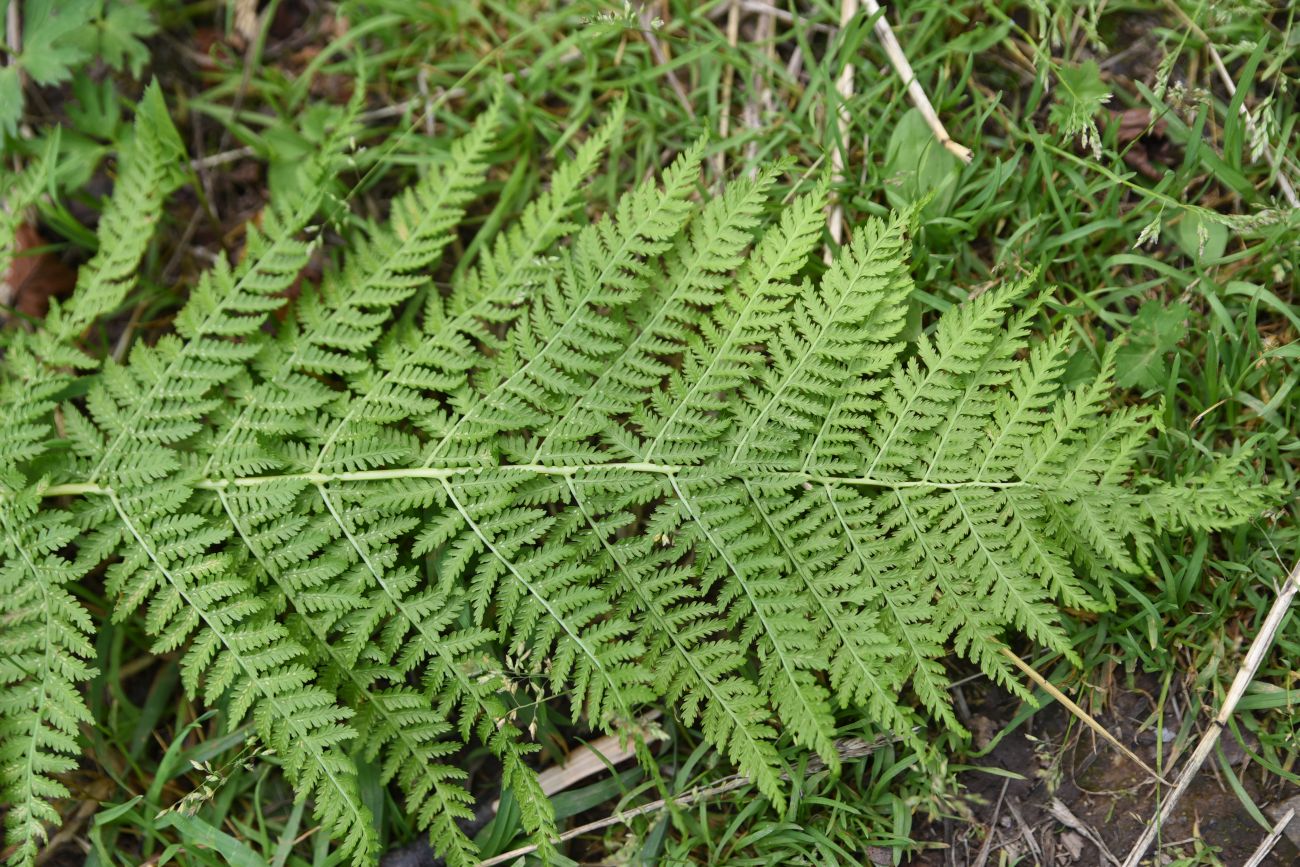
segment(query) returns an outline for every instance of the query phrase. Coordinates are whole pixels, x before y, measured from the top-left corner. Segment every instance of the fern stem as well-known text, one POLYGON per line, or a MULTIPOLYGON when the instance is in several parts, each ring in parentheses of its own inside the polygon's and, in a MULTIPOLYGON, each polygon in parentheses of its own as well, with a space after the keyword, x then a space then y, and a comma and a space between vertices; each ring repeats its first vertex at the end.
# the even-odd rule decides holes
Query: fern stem
MULTIPOLYGON (((237 477, 221 479, 202 478, 193 484, 196 489, 218 491, 236 487, 251 487, 297 481, 318 485, 337 483, 415 479, 446 480, 461 476, 498 472, 570 477, 586 473, 627 472, 657 474, 667 476, 689 475, 689 467, 648 462, 612 462, 599 464, 559 466, 532 463, 472 466, 429 467, 419 466, 332 473, 314 472, 237 477)), ((871 487, 887 490, 919 489, 938 490, 1037 488, 1041 485, 1021 480, 1009 481, 968 481, 947 483, 922 480, 900 480, 880 479, 867 476, 825 476, 796 471, 770 471, 769 477, 819 485, 871 487)), ((43 497, 68 496, 113 496, 114 488, 90 482, 72 482, 45 487, 43 497)))

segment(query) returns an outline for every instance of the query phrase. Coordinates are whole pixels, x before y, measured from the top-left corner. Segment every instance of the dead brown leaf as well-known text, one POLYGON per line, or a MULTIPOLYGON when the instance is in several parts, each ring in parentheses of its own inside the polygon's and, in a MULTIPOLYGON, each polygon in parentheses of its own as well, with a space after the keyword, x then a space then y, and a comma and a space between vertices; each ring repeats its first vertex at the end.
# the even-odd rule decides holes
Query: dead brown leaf
POLYGON ((8 272, 5 276, 6 294, 9 303, 20 313, 38 319, 46 315, 51 297, 64 297, 70 294, 75 283, 76 274, 55 255, 46 248, 49 243, 30 222, 23 222, 15 235, 13 258, 8 272))

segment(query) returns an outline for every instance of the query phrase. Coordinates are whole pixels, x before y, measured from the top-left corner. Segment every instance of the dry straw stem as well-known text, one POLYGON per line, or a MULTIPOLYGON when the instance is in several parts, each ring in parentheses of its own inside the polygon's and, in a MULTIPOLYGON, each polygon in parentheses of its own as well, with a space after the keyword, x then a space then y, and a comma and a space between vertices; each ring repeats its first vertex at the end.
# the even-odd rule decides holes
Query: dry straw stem
POLYGON ((992 844, 998 825, 998 821, 1004 801, 1010 778, 1006 776, 998 797, 992 817, 988 824, 987 830, 983 842, 971 867, 985 867, 990 853, 992 844))
MULTIPOLYGON (((364 112, 358 115, 358 120, 363 124, 402 116, 414 110, 423 109, 422 114, 414 120, 416 124, 431 120, 435 109, 442 103, 448 100, 465 98, 471 90, 463 85, 450 88, 434 88, 416 97, 364 112)), ((252 156, 257 155, 257 148, 246 146, 234 149, 222 151, 203 157, 192 159, 189 164, 193 171, 202 171, 252 156)), ((511 84, 533 73, 533 67, 526 67, 516 72, 506 72, 499 77, 504 84, 511 84)), ((582 57, 581 50, 571 49, 563 54, 556 63, 569 64, 582 57)))
MULTIPOLYGON (((735 72, 735 65, 728 61, 723 72, 721 97, 719 103, 721 107, 719 122, 719 138, 725 142, 729 134, 731 114, 730 110, 735 72)), ((734 52, 738 44, 740 15, 741 9, 739 0, 731 0, 728 11, 726 30, 728 44, 734 52)), ((719 151, 715 158, 716 172, 720 179, 725 173, 725 151, 719 151)))
MULTIPOLYGON (((850 118, 847 106, 854 90, 854 63, 846 61, 836 84, 839 101, 837 108, 838 126, 837 144, 831 156, 834 180, 837 185, 843 182, 847 160, 848 138, 850 127, 850 118)), ((843 232, 843 205, 837 198, 831 208, 828 224, 829 233, 835 244, 841 243, 843 232)), ((840 19, 841 33, 859 12, 858 0, 842 0, 840 19)), ((827 247, 824 254, 826 263, 830 264, 832 259, 831 248, 827 247)))
POLYGON ((662 45, 654 32, 653 16, 648 6, 641 9, 639 15, 642 36, 650 50, 656 65, 663 68, 665 77, 669 83, 688 117, 694 121, 696 115, 690 99, 684 87, 669 64, 669 59, 662 45))
MULTIPOLYGON (((650 736, 650 725, 661 717, 661 711, 653 710, 638 718, 635 732, 603 736, 571 752, 563 763, 547 768, 538 775, 538 783, 543 793, 549 796, 565 790, 590 776, 610 769, 635 756, 637 740, 648 740, 650 736)), ((499 800, 492 803, 493 813, 499 809, 499 800)))
MULTIPOLYGON (((972 158, 971 150, 956 142, 950 137, 923 88, 919 84, 907 58, 889 23, 875 0, 863 0, 862 7, 868 15, 875 17, 875 31, 891 64, 906 86, 908 96, 942 146, 967 164, 972 158)), ((852 62, 846 62, 836 85, 839 101, 837 110, 839 125, 838 143, 832 154, 832 168, 836 182, 842 181, 846 162, 847 138, 850 124, 847 103, 853 93, 854 69, 852 62)), ((831 209, 828 221, 829 234, 837 244, 841 241, 843 230, 843 207, 837 201, 831 209)), ((841 32, 859 12, 859 0, 842 0, 840 20, 841 32)), ((829 265, 830 255, 829 248, 825 255, 829 265)))
POLYGON ((905 83, 909 97, 943 147, 966 163, 971 163, 972 155, 969 149, 951 139, 924 90, 920 85, 894 33, 876 0, 864 0, 863 5, 868 15, 875 16, 875 30, 892 66, 905 83))
POLYGON ((1004 647, 1001 652, 1009 660, 1038 685, 1091 729, 1139 766, 1155 780, 1166 785, 1171 785, 1160 774, 1150 767, 1090 715, 1013 652, 1004 647))
POLYGON ((1294 809, 1289 809, 1274 826, 1270 832, 1262 841, 1243 867, 1258 867, 1272 850, 1295 815, 1294 809))
POLYGON ((1273 604, 1260 631, 1252 643, 1243 662, 1232 683, 1222 706, 1181 772, 1173 789, 1160 807, 1159 812, 1130 851, 1123 867, 1137 867, 1197 773, 1215 747, 1221 733, 1263 661, 1279 629, 1300 586, 1300 561, 1292 569, 1273 604))
POLYGON ((1119 861, 1111 852, 1101 837, 1096 831, 1081 820, 1058 798, 1052 797, 1049 806, 1049 814, 1058 822, 1087 838, 1096 847, 1105 861, 1118 867, 1119 861))

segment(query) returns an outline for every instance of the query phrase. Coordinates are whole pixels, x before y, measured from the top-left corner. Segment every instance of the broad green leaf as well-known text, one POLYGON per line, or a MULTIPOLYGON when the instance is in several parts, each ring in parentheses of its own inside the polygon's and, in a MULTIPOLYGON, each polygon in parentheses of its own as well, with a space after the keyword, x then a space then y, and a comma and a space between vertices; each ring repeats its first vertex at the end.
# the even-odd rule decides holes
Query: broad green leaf
POLYGON ((1186 322, 1191 310, 1186 304, 1178 303, 1166 306, 1154 301, 1148 301, 1142 307, 1130 326, 1125 345, 1118 350, 1116 357, 1117 383, 1123 387, 1162 388, 1168 376, 1167 356, 1185 335, 1187 330, 1186 322))
POLYGON ((920 112, 909 108, 901 117, 888 142, 885 160, 886 196, 891 206, 900 211, 931 196, 923 210, 925 216, 931 218, 946 215, 951 207, 961 166, 960 160, 942 146, 929 128, 920 112))

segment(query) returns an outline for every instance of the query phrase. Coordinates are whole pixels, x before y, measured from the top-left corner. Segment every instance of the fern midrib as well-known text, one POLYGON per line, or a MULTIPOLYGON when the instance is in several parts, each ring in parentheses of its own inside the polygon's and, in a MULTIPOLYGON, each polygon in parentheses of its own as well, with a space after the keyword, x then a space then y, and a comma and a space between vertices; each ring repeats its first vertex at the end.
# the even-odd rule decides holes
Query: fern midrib
POLYGON ((644 453, 647 460, 651 458, 673 426, 680 413, 691 404, 692 398, 711 381, 712 374, 719 361, 733 349, 748 320, 753 307, 764 297, 764 291, 774 283, 774 273, 801 242, 798 234, 786 236, 779 255, 772 255, 771 266, 766 274, 754 279, 754 285, 747 287, 747 295, 744 306, 725 336, 712 354, 706 367, 698 376, 694 376, 686 393, 660 427, 659 431, 644 453))
MULTIPOLYGON (((983 377, 991 370, 999 359, 1000 353, 1009 345, 1014 346, 1014 329, 993 342, 981 361, 980 366, 965 376, 966 382, 960 398, 944 419, 930 458, 926 463, 926 469, 923 479, 928 481, 944 456, 944 452, 952 435, 960 429, 969 404, 973 404, 982 397, 987 400, 994 384, 984 381, 983 377)), ((989 410, 992 411, 993 405, 989 399, 989 410)))
POLYGON ((932 564, 933 575, 942 592, 941 597, 951 605, 968 598, 970 594, 962 592, 962 588, 953 583, 953 578, 948 567, 952 565, 950 558, 946 562, 937 556, 930 535, 921 524, 913 511, 913 505, 902 493, 896 493, 895 497, 907 520, 908 525, 917 544, 921 548, 928 563, 932 564))
POLYGON ((1039 436, 1034 449, 1036 456, 1032 465, 1024 471, 1022 478, 1031 479, 1063 445, 1078 434, 1080 421, 1085 419, 1088 411, 1105 399, 1101 390, 1113 369, 1115 344, 1111 344, 1103 356, 1098 379, 1085 388, 1080 388, 1066 397, 1058 407, 1058 415, 1053 418, 1048 439, 1043 443, 1043 436, 1049 429, 1045 428, 1039 436))
MULTIPOLYGON (((1034 368, 1035 359, 1031 356, 1025 363, 1031 376, 1004 419, 997 425, 997 432, 986 449, 982 460, 975 474, 975 479, 982 479, 993 461, 998 456, 1005 445, 1011 443, 1020 424, 1040 412, 1043 404, 1041 393, 1049 388, 1055 391, 1062 365, 1056 364, 1063 342, 1058 338, 1053 338, 1057 345, 1048 354, 1041 370, 1034 368)), ((997 419, 996 408, 993 416, 997 419)))
MULTIPOLYGON (((963 502, 959 493, 954 492, 953 497, 963 518, 985 559, 992 568, 1000 585, 1006 588, 1007 595, 1013 597, 1020 603, 1020 613, 1028 615, 1033 611, 1029 602, 1025 600, 1016 584, 1005 572, 1000 562, 994 557, 992 548, 986 543, 984 534, 970 514, 965 502, 963 502)), ((1038 630, 1037 634, 1030 633, 1036 639, 1042 641, 1044 636, 1050 633, 1051 625, 1036 618, 1032 618, 1038 630)))
POLYGON ((193 598, 184 585, 161 560, 151 544, 146 540, 114 492, 107 494, 120 520, 149 559, 183 599, 190 610, 197 612, 207 628, 213 632, 226 650, 234 656, 245 675, 256 687, 258 691, 275 709, 279 719, 284 720, 312 757, 350 813, 355 827, 368 828, 368 821, 361 813, 349 789, 340 781, 327 761, 314 749, 309 748, 310 739, 293 714, 287 712, 279 701, 274 691, 266 687, 257 673, 245 660, 244 656, 220 627, 212 621, 206 607, 193 598))
MULTIPOLYGON (((807 472, 810 465, 818 456, 825 438, 832 431, 840 416, 842 406, 852 394, 849 390, 845 390, 835 396, 832 402, 827 406, 817 433, 805 450, 801 466, 801 472, 807 472)), ((848 376, 856 376, 856 371, 851 368, 848 376)))
MULTIPOLYGON (((1110 444, 1112 437, 1123 436, 1125 428, 1129 428, 1134 420, 1127 410, 1123 410, 1113 416, 1089 438, 1084 447, 1068 457, 1059 467, 1060 473, 1052 479, 1054 487, 1063 491, 1071 490, 1076 476, 1081 476, 1080 481, 1086 481, 1089 463, 1096 457, 1104 455, 1103 446, 1110 444)), ((1105 470, 1109 471, 1113 468, 1108 464, 1105 470)))
MULTIPOLYGON (((676 310, 686 292, 698 289, 695 281, 706 274, 707 247, 692 248, 691 261, 684 274, 674 282, 672 290, 662 302, 656 303, 654 314, 629 343, 590 386, 588 393, 575 402, 552 426, 553 431, 562 429, 565 422, 590 403, 590 395, 601 394, 606 383, 623 373, 626 359, 635 358, 645 345, 656 339, 658 326, 676 310)), ((539 461, 553 435, 549 434, 540 440, 534 452, 534 462, 539 461)), ((750 194, 758 192, 759 187, 756 183, 749 190, 750 194)), ((738 213, 744 214, 743 210, 737 208, 738 213)))
POLYGON ((822 324, 815 340, 806 342, 805 348, 798 361, 787 373, 779 385, 771 394, 761 412, 754 417, 732 453, 732 462, 737 461, 747 447, 750 437, 765 423, 769 413, 778 405, 785 392, 793 383, 802 379, 801 374, 806 363, 821 346, 840 312, 848 301, 852 293, 851 288, 856 280, 861 279, 869 264, 874 264, 876 260, 866 259, 861 261, 852 279, 846 278, 846 288, 839 294, 832 312, 822 324))
MULTIPOLYGON (((918 662, 927 657, 918 646, 911 632, 911 626, 899 613, 891 592, 882 592, 881 597, 884 601, 892 618, 899 628, 899 632, 911 653, 912 659, 918 662)), ((859 563, 866 564, 869 560, 858 544, 858 539, 845 518, 839 504, 834 498, 829 486, 824 485, 823 489, 847 541, 859 563)))
MULTIPOLYGON (((571 476, 588 473, 596 474, 616 472, 645 473, 684 478, 715 478, 720 474, 717 464, 704 468, 643 462, 612 462, 599 464, 567 465, 528 464, 471 465, 430 467, 422 465, 333 473, 314 472, 218 478, 201 478, 193 483, 194 489, 215 491, 305 481, 313 485, 413 479, 442 480, 501 472, 555 476, 571 476)), ((760 470, 754 473, 765 478, 837 486, 865 487, 891 491, 912 489, 935 490, 987 489, 998 490, 1021 488, 1046 491, 1055 489, 1043 484, 1017 479, 1008 481, 980 480, 953 482, 883 479, 866 476, 845 476, 823 475, 791 470, 760 470)), ((48 486, 41 492, 44 497, 71 496, 105 496, 115 493, 114 487, 83 480, 48 486)), ((723 474, 728 478, 746 478, 749 467, 742 464, 723 474)), ((12 495, 0 493, 0 499, 12 495)))
MULTIPOLYGON (((553 432, 562 430, 565 423, 589 404, 592 395, 601 394, 605 383, 611 380, 616 373, 622 375, 625 359, 631 357, 647 343, 654 339, 655 329, 674 307, 680 295, 688 288, 695 288, 691 282, 697 269, 693 264, 689 274, 676 284, 672 293, 662 303, 657 304, 653 317, 638 333, 590 386, 587 393, 580 398, 551 425, 553 432)), ((534 462, 540 461, 554 433, 540 439, 533 456, 534 462)), ((697 271, 704 272, 701 266, 697 271)))
MULTIPOLYGON (((904 421, 914 416, 914 407, 916 403, 924 394, 928 393, 930 385, 942 374, 948 376, 949 372, 942 364, 927 368, 924 378, 920 383, 914 387, 904 403, 903 407, 896 415, 888 433, 879 447, 867 471, 868 474, 873 473, 883 457, 887 454, 895 439, 904 428, 904 421)), ((902 375, 907 376, 905 368, 902 375)))

